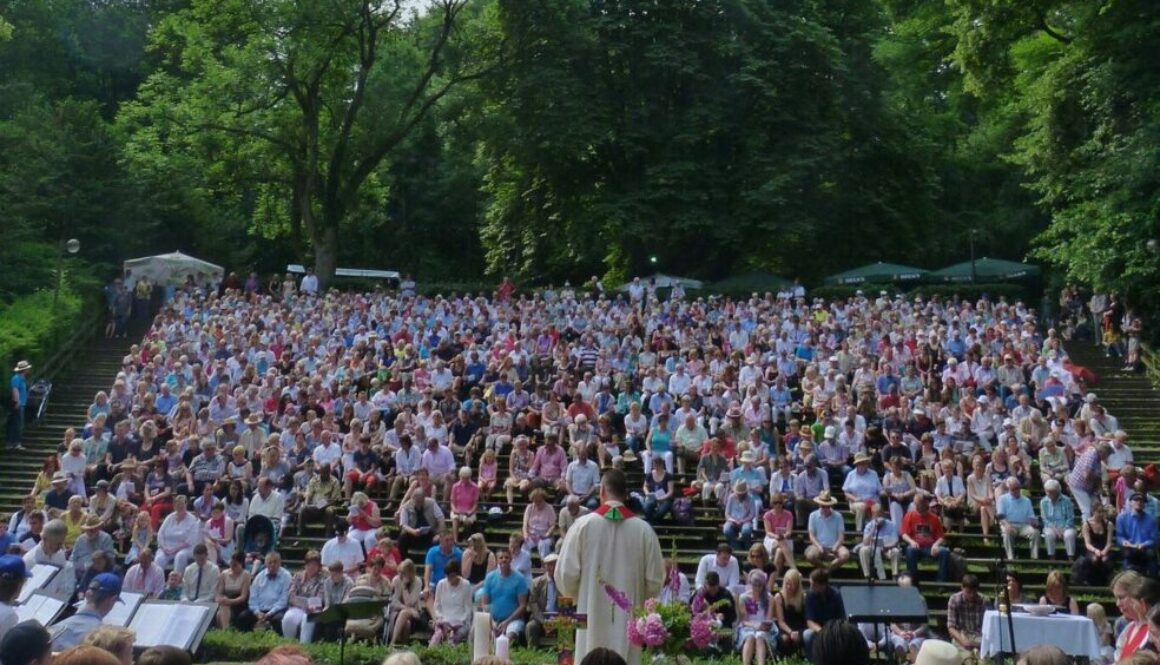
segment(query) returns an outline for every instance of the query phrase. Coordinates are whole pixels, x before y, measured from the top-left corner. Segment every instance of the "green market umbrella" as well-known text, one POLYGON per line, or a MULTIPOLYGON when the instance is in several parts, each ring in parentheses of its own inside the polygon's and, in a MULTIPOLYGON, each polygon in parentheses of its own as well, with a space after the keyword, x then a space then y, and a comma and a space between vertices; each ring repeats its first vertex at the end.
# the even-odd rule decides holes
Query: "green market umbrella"
POLYGON ((1034 276, 1040 273, 1040 266, 984 257, 975 260, 973 274, 971 261, 962 262, 930 273, 929 278, 934 281, 949 282, 970 282, 974 273, 975 281, 988 282, 1014 280, 1034 276))
POLYGON ((915 267, 889 263, 877 262, 827 277, 824 280, 826 284, 842 285, 850 285, 866 283, 917 282, 922 280, 929 272, 915 267))

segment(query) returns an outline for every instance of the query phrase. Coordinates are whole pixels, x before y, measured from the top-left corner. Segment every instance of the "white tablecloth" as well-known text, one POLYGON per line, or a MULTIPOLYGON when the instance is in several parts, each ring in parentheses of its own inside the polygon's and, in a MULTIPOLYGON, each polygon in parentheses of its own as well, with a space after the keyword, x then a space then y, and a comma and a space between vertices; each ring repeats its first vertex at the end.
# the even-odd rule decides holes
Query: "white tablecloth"
MULTIPOLYGON (((1015 647, 1021 652, 1035 646, 1050 644, 1057 646, 1069 655, 1097 659, 1100 655, 1100 642, 1094 623, 1085 616, 1055 614, 1047 617, 1038 617, 1024 613, 1014 613, 1015 647)), ((987 658, 1001 652, 1011 652, 1010 635, 1006 616, 1002 616, 996 610, 989 610, 984 614, 980 655, 987 658)))

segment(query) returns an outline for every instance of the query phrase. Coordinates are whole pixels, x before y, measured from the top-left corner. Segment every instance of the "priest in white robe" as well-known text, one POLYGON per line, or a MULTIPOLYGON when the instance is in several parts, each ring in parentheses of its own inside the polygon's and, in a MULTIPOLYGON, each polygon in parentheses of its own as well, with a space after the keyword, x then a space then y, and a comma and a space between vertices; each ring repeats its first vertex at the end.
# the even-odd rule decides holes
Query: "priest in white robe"
POLYGON ((665 581, 664 561, 659 541, 651 526, 644 520, 633 515, 623 503, 628 494, 624 472, 614 469, 604 474, 600 489, 601 506, 595 511, 578 519, 568 531, 563 541, 555 574, 556 583, 562 595, 575 599, 577 612, 587 616, 587 629, 577 630, 574 658, 579 663, 592 648, 604 647, 624 655, 630 665, 639 665, 641 658, 640 648, 629 645, 626 628, 631 615, 615 605, 604 590, 606 584, 623 593, 636 609, 643 606, 645 600, 656 597, 665 581))

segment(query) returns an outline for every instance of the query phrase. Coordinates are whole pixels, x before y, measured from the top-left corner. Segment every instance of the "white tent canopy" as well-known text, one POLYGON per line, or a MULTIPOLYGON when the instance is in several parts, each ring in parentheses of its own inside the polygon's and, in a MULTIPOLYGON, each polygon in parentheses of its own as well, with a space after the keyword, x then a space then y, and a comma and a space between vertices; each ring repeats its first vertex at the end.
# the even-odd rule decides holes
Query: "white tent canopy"
MULTIPOLYGON (((701 281, 689 278, 668 275, 661 273, 654 273, 656 274, 640 278, 642 283, 647 284, 653 279, 657 288, 672 288, 679 282, 686 290, 700 289, 704 286, 701 281)), ((629 286, 629 282, 620 287, 620 291, 627 291, 629 286)))
POLYGON ((126 260, 123 264, 124 271, 131 271, 134 277, 146 276, 154 284, 164 284, 174 281, 184 281, 188 276, 206 275, 211 282, 220 282, 224 276, 224 269, 220 266, 176 251, 171 253, 126 260))

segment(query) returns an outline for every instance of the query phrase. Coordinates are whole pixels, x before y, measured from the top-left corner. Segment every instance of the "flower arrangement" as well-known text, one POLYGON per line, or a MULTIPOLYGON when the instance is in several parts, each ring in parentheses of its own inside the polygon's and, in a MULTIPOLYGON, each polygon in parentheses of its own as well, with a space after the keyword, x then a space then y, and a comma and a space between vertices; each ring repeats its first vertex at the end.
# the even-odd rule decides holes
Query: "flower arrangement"
POLYGON ((709 605, 698 595, 691 605, 679 602, 662 603, 655 599, 646 600, 642 608, 634 609, 630 600, 623 592, 604 582, 605 593, 616 607, 631 616, 627 624, 627 636, 631 644, 646 649, 669 655, 683 654, 691 650, 702 650, 710 646, 721 633, 714 622, 717 604, 709 605))

